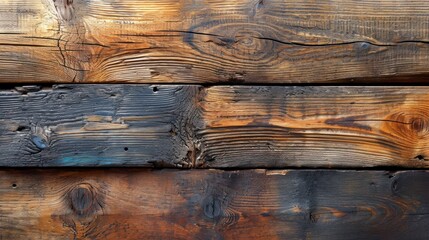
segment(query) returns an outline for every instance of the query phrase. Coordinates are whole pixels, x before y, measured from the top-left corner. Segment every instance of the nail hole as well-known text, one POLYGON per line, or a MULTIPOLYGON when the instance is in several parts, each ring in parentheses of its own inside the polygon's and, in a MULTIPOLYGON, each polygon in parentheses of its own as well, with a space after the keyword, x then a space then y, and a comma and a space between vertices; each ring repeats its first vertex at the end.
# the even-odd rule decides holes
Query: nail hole
POLYGON ((128 147, 124 147, 124 151, 128 151, 129 148, 128 147))
POLYGON ((421 161, 426 159, 425 158, 423 155, 417 155, 415 158, 416 159, 421 161))
POLYGON ((13 183, 12 186, 12 188, 17 188, 17 184, 13 183))
POLYGON ((158 87, 153 87, 153 92, 158 92, 159 91, 158 87))

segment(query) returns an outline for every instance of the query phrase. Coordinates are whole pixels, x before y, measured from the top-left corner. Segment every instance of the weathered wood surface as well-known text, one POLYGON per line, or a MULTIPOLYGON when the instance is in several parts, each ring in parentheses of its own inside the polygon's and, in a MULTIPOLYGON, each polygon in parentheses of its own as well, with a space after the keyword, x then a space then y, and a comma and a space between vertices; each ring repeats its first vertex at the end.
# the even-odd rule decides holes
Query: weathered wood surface
POLYGON ((221 86, 207 89, 202 105, 205 127, 197 133, 201 143, 199 156, 204 167, 363 167, 384 166, 429 167, 429 87, 293 87, 221 86))
POLYGON ((429 183, 429 172, 421 171, 388 172, 376 171, 264 170, 227 171, 209 170, 163 170, 153 171, 138 169, 81 170, 60 171, 54 169, 46 170, 0 170, 0 239, 282 239, 429 239, 429 208, 427 187, 429 183))
POLYGON ((198 114, 193 106, 196 99, 197 86, 176 86, 160 87, 145 85, 134 86, 130 85, 59 85, 52 88, 24 87, 18 87, 13 90, 5 90, 0 92, 0 151, 3 156, 0 161, 0 166, 128 166, 132 165, 145 166, 160 164, 166 165, 171 164, 180 165, 183 160, 188 158, 188 142, 192 141, 187 134, 193 126, 194 118, 198 118, 198 114))
POLYGON ((59 85, 52 88, 18 87, 14 90, 0 90, 0 151, 4 157, 0 159, 0 166, 133 166, 222 168, 235 167, 241 168, 325 167, 374 167, 388 166, 425 168, 429 166, 429 87, 298 87, 224 86, 208 87, 192 86, 106 85, 59 85))
POLYGON ((95 1, 77 0, 2 0, 0 6, 0 82, 128 82, 149 83, 162 82, 203 83, 226 82, 259 83, 315 83, 371 81, 425 82, 429 72, 429 2, 422 0, 411 1, 403 0, 335 0, 331 1, 275 0, 241 0, 231 1, 217 0, 199 1, 177 0, 154 0, 146 1, 124 0, 95 1))

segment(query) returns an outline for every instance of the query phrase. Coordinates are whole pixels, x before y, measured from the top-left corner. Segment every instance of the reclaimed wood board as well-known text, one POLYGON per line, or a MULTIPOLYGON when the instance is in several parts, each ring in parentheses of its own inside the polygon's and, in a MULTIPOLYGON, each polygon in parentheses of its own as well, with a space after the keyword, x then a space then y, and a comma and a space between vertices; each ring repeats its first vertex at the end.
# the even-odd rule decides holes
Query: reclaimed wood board
POLYGON ((85 0, 7 0, 0 3, 0 83, 35 82, 67 83, 74 82, 99 83, 212 83, 253 83, 272 84, 287 83, 426 82, 429 74, 429 2, 422 0, 411 1, 403 0, 334 0, 330 1, 278 0, 238 0, 232 1, 214 0, 200 1, 178 0, 150 0, 146 1, 124 0, 89 1, 85 0))
POLYGON ((196 99, 197 86, 172 86, 159 88, 155 86, 143 85, 58 85, 50 88, 28 87, 20 87, 10 90, 0 91, 0 150, 3 156, 10 156, 0 160, 2 166, 126 166, 132 165, 145 166, 151 166, 161 164, 168 166, 173 164, 178 165, 187 158, 189 137, 187 133, 190 129, 198 126, 190 126, 199 115, 193 106, 196 99))
POLYGON ((0 170, 0 239, 176 239, 337 239, 428 239, 429 208, 427 187, 429 183, 429 171, 401 171, 397 172, 379 171, 297 170, 251 170, 231 171, 209 170, 173 170, 111 169, 58 171, 57 169, 0 170))
POLYGON ((201 138, 200 153, 203 166, 210 167, 336 167, 334 168, 388 166, 405 167, 429 167, 429 87, 306 87, 220 86, 207 89, 202 105, 205 128, 197 131, 197 137, 201 138))
POLYGON ((57 85, 50 87, 24 86, 0 91, 0 150, 5 157, 0 159, 0 166, 52 167, 73 166, 126 166, 204 168, 267 168, 312 167, 337 168, 386 167, 427 168, 429 156, 429 87, 330 87, 234 86, 222 86, 206 87, 194 85, 74 85, 57 85))

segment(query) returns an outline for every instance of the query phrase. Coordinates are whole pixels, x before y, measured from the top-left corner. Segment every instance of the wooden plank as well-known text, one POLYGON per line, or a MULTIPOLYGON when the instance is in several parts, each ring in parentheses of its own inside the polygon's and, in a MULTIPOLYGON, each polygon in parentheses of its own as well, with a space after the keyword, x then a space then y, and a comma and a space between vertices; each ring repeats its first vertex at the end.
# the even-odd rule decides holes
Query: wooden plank
POLYGON ((153 171, 138 169, 82 170, 0 170, 0 239, 189 239, 397 239, 427 239, 429 235, 428 198, 429 171, 409 171, 391 172, 381 171, 259 170, 235 171, 202 170, 163 170, 153 171))
POLYGON ((334 0, 330 1, 278 0, 238 0, 225 2, 220 0, 197 1, 177 0, 152 0, 146 1, 124 0, 109 1, 61 0, 3 0, 0 4, 0 82, 118 82, 153 83, 157 82, 206 83, 231 82, 252 83, 301 83, 396 82, 426 82, 429 71, 429 14, 429 2, 422 0, 411 1, 403 0, 334 0))
POLYGON ((429 167, 429 87, 305 87, 217 86, 205 90, 204 100, 201 104, 204 117, 204 129, 196 130, 199 143, 201 166, 208 167, 356 167, 390 166, 409 167, 429 167))
POLYGON ((189 130, 199 114, 194 106, 198 86, 157 86, 141 85, 137 86, 129 85, 58 85, 51 88, 41 88, 36 86, 20 87, 10 90, 3 90, 0 94, 0 150, 2 157, 0 161, 0 166, 154 166, 182 165, 183 159, 187 159, 189 143, 192 139, 189 130))
POLYGON ((222 168, 236 167, 243 168, 329 167, 374 167, 391 166, 413 168, 429 168, 429 87, 332 87, 224 86, 207 87, 195 86, 103 85, 59 85, 52 88, 24 87, 0 91, 0 151, 4 157, 0 160, 0 166, 118 166, 222 168))

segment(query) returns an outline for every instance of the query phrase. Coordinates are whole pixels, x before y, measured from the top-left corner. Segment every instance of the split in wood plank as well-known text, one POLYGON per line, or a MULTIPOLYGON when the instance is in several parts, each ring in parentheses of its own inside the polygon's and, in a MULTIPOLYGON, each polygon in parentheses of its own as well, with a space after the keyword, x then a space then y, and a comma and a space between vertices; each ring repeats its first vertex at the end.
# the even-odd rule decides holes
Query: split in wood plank
POLYGON ((413 168, 425 168, 429 166, 429 87, 319 87, 224 86, 208 87, 179 85, 56 85, 52 88, 24 87, 0 91, 0 166, 40 166, 124 166, 206 168, 275 168, 298 167, 382 167, 391 166, 413 168))
POLYGON ((153 171, 141 169, 56 170, 0 170, 0 239, 168 239, 353 239, 428 239, 429 207, 428 199, 429 171, 402 171, 398 172, 376 171, 290 170, 255 170, 233 171, 207 170, 163 170, 153 171))
POLYGON ((82 82, 187 83, 315 83, 384 82, 426 82, 429 74, 429 2, 422 0, 413 1, 401 0, 335 0, 331 1, 275 0, 240 0, 232 1, 212 0, 208 1, 164 0, 137 1, 133 0, 102 1, 67 0, 9 0, 0 2, 0 82, 59 82, 63 83, 82 82))

